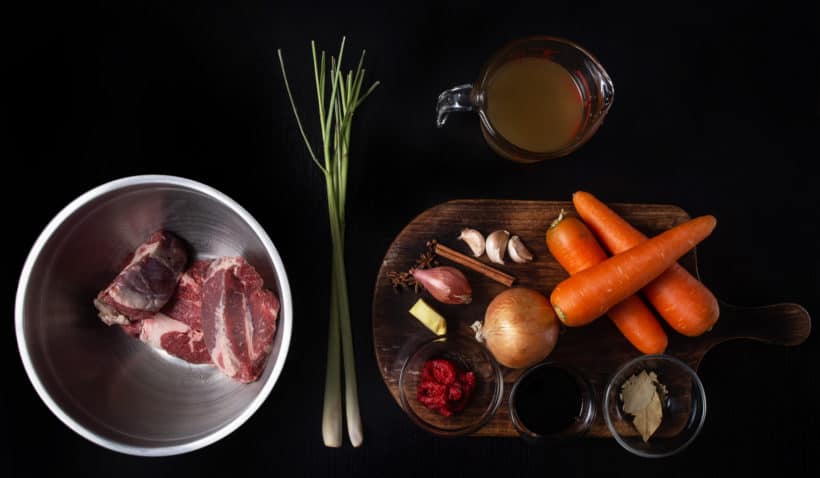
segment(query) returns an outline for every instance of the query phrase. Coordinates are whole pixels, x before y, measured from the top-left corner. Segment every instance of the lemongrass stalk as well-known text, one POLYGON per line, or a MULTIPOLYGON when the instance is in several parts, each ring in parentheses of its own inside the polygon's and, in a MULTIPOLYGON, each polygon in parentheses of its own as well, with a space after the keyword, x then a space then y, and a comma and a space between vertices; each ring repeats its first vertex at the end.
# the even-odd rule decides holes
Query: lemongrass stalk
POLYGON ((343 429, 342 410, 341 379, 340 361, 341 357, 339 317, 337 303, 337 288, 335 284, 335 272, 331 278, 331 302, 328 333, 328 353, 326 363, 325 392, 323 405, 322 432, 324 446, 337 448, 342 446, 343 429))
MULTIPOLYGON (((340 447, 342 443, 343 429, 341 383, 341 348, 336 278, 334 271, 331 278, 331 295, 328 334, 328 349, 322 423, 322 436, 325 446, 332 447, 340 447)), ((302 125, 301 119, 294 101, 285 69, 281 50, 277 51, 285 86, 300 132, 312 159, 317 166, 324 174, 328 187, 332 183, 328 181, 330 174, 329 149, 324 127, 325 123, 324 98, 325 92, 325 53, 321 54, 321 66, 317 61, 315 45, 312 43, 314 66, 314 73, 319 103, 320 124, 324 126, 322 130, 325 165, 321 164, 316 157, 302 125)), ((333 222, 335 213, 331 213, 331 222, 333 222)))
POLYGON ((350 137, 352 120, 355 111, 379 83, 373 83, 362 96, 361 91, 365 72, 363 68, 364 51, 355 70, 343 75, 341 68, 345 44, 343 36, 338 57, 330 57, 329 73, 330 79, 330 96, 326 97, 328 72, 325 52, 317 53, 315 42, 311 42, 314 75, 322 140, 323 164, 319 161, 312 148, 305 132, 288 83, 281 51, 277 51, 287 93, 301 134, 313 161, 325 176, 329 221, 332 240, 332 271, 327 363, 322 426, 323 439, 326 446, 341 447, 342 437, 341 393, 341 371, 339 361, 341 357, 345 376, 345 414, 349 437, 353 446, 360 446, 363 438, 358 398, 350 313, 344 258, 345 209, 350 137))
MULTIPOLYGON (((355 448, 361 445, 363 437, 357 390, 357 383, 349 308, 346 277, 344 263, 344 255, 341 224, 339 220, 339 211, 334 201, 328 205, 331 212, 331 234, 334 241, 333 261, 332 268, 335 278, 335 284, 338 288, 336 297, 341 335, 342 352, 345 381, 345 406, 348 434, 351 443, 355 448)), ((328 190, 329 198, 333 191, 328 190)))
POLYGON ((344 47, 343 38, 335 71, 331 73, 335 79, 334 84, 343 86, 338 90, 338 96, 332 96, 331 101, 336 100, 335 110, 336 118, 334 137, 334 142, 335 178, 336 191, 332 191, 328 187, 328 197, 334 197, 337 201, 329 201, 329 208, 336 220, 331 219, 331 233, 334 245, 333 268, 336 278, 339 319, 341 334, 343 364, 345 375, 345 404, 348 435, 352 445, 357 448, 363 441, 361 418, 359 407, 355 364, 344 261, 344 218, 346 186, 347 154, 350 137, 342 132, 349 130, 356 102, 349 103, 354 92, 350 89, 346 90, 344 76, 341 72, 341 63, 344 47))

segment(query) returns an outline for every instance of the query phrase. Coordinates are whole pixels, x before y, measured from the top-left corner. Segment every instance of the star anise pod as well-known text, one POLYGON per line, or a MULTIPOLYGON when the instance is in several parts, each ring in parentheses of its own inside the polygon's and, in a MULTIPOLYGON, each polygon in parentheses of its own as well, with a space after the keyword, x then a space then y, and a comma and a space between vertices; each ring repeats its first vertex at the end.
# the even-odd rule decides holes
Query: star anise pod
MULTIPOLYGON (((392 288, 397 292, 402 289, 408 289, 412 288, 417 295, 422 289, 421 285, 417 282, 409 271, 398 272, 392 271, 388 273, 392 288)), ((413 265, 412 269, 427 269, 439 266, 438 258, 435 251, 436 240, 431 240, 426 243, 426 250, 420 254, 413 265)))

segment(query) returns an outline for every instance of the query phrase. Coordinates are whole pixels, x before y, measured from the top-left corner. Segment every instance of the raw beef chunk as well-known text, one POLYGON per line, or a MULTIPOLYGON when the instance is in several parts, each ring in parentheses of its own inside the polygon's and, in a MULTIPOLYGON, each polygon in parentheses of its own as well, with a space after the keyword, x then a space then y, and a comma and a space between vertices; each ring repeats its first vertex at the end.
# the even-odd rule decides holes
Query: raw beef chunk
POLYGON ((211 359, 201 331, 193 329, 186 324, 173 319, 162 313, 158 313, 151 318, 140 320, 141 328, 139 335, 139 339, 172 355, 194 364, 210 363, 211 359))
POLYGON ((162 309, 162 313, 197 330, 202 330, 201 309, 201 288, 211 262, 211 260, 200 260, 193 263, 189 268, 181 277, 178 284, 176 292, 169 301, 162 309))
POLYGON ((202 289, 202 321, 204 338, 213 363, 225 374, 245 384, 256 380, 263 370, 267 357, 271 350, 279 306, 279 301, 271 291, 263 288, 263 280, 253 267, 240 257, 224 257, 211 262, 202 289))
POLYGON ((185 268, 187 261, 186 244, 180 239, 167 231, 157 231, 144 243, 137 248, 130 261, 109 286, 100 292, 94 302, 102 321, 109 325, 122 324, 151 317, 163 308, 175 292, 177 283, 185 268))
POLYGON ((175 293, 162 310, 149 318, 132 322, 121 326, 126 333, 185 361, 196 364, 211 363, 211 358, 205 344, 201 328, 201 287, 211 261, 201 260, 196 262, 181 276, 175 293))

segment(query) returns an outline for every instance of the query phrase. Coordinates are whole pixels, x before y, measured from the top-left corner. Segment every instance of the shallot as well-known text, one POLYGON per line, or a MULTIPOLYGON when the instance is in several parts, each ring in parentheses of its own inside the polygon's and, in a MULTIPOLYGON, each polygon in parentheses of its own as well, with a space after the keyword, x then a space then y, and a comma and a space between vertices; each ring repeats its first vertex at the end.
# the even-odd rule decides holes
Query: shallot
POLYGON ((450 304, 468 304, 472 302, 472 289, 467 279, 462 272, 453 267, 444 266, 427 269, 411 269, 410 273, 416 281, 420 284, 437 300, 443 303, 450 304))

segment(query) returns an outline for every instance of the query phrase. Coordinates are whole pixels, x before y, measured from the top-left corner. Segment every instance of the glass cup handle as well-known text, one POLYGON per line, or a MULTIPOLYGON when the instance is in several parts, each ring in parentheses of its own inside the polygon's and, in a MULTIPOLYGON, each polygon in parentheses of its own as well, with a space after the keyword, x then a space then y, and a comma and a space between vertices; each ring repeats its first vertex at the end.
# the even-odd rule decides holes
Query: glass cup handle
POLYGON ((450 112, 455 112, 474 111, 476 108, 470 99, 472 88, 472 84, 464 84, 446 90, 439 95, 436 108, 437 114, 437 119, 436 121, 437 127, 443 127, 450 112))

